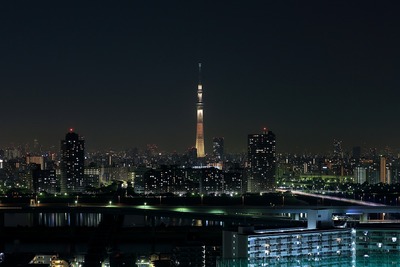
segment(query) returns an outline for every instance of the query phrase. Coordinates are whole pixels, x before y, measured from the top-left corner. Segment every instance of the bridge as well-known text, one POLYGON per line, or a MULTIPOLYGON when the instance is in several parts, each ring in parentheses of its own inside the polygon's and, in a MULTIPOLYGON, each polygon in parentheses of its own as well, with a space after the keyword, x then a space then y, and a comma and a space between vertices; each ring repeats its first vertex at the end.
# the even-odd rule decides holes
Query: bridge
POLYGON ((94 213, 116 215, 133 215, 156 216, 183 218, 241 223, 246 222, 260 222, 283 220, 291 221, 310 220, 310 214, 315 214, 311 217, 317 216, 322 220, 331 220, 333 214, 341 214, 359 216, 361 222, 368 222, 370 214, 376 214, 378 218, 383 218, 388 214, 400 214, 400 207, 379 205, 367 206, 356 205, 346 206, 248 206, 244 205, 238 206, 209 206, 203 205, 189 206, 149 205, 129 205, 119 204, 115 205, 111 204, 106 205, 102 204, 87 204, 83 203, 71 205, 72 204, 52 204, 19 205, 7 204, 0 204, 0 226, 4 224, 4 214, 21 213, 33 214, 48 213, 54 213, 83 214, 94 213))

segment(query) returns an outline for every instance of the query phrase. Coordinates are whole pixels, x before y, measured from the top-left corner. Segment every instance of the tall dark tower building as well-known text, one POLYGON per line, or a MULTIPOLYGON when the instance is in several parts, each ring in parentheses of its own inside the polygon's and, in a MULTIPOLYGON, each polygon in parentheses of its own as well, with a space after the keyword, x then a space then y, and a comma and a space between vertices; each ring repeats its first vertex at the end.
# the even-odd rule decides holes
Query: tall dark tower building
POLYGON ((65 140, 61 140, 61 193, 73 193, 82 192, 84 188, 83 184, 84 180, 84 140, 77 133, 73 132, 73 129, 69 129, 71 130, 66 134, 65 140))
POLYGON ((214 159, 219 160, 223 160, 224 158, 224 138, 222 137, 214 137, 213 140, 213 155, 214 159))
POLYGON ((335 139, 333 142, 334 149, 333 154, 334 154, 334 158, 338 159, 342 159, 343 158, 342 141, 338 140, 335 139))
POLYGON ((276 143, 275 134, 264 127, 262 134, 248 134, 248 162, 249 166, 248 183, 248 191, 253 193, 260 192, 275 190, 276 154, 276 143))
POLYGON ((203 92, 201 80, 201 63, 199 63, 199 80, 197 92, 197 105, 196 103, 197 111, 197 118, 196 137, 196 141, 197 157, 201 158, 205 157, 204 138, 203 114, 203 92))

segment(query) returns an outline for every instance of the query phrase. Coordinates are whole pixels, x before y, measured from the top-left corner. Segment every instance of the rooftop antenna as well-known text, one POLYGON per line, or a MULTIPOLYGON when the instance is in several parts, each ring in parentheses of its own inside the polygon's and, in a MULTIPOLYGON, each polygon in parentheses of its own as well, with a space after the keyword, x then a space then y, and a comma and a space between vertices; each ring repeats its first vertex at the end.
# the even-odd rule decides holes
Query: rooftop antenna
POLYGON ((199 85, 201 85, 201 64, 203 63, 198 63, 199 69, 199 85))

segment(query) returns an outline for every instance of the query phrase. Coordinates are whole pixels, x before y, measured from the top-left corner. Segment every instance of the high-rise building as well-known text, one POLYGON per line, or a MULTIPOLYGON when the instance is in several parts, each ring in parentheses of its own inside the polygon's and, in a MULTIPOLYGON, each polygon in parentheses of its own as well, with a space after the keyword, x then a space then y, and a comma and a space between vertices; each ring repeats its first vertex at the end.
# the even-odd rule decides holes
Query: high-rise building
POLYGON ((356 167, 355 166, 354 173, 354 181, 357 183, 362 184, 367 181, 367 171, 366 167, 360 166, 356 167))
POLYGON ((380 159, 380 182, 383 183, 390 184, 390 177, 388 180, 388 175, 386 163, 386 158, 385 156, 381 156, 380 159))
POLYGON ((275 186, 276 157, 275 152, 276 142, 274 133, 264 128, 263 133, 261 134, 248 134, 248 162, 249 166, 248 185, 248 192, 258 192, 269 191, 274 190, 275 186))
POLYGON ((218 160, 220 161, 224 159, 224 138, 222 137, 216 137, 214 138, 213 139, 213 155, 214 159, 218 160))
POLYGON ((334 151, 333 149, 334 158, 337 159, 341 159, 343 158, 342 141, 334 139, 336 140, 333 141, 334 151))
POLYGON ((81 137, 71 129, 66 135, 65 140, 61 140, 61 193, 73 193, 82 192, 84 188, 84 141, 82 137, 81 137))
POLYGON ((196 137, 196 141, 197 157, 201 158, 205 156, 204 141, 204 137, 203 116, 203 98, 202 94, 203 94, 201 79, 201 63, 199 63, 199 82, 197 92, 197 105, 196 103, 197 111, 197 120, 196 137))
POLYGON ((56 171, 55 169, 49 170, 42 170, 40 164, 31 163, 30 165, 32 178, 32 188, 36 195, 37 194, 41 192, 46 192, 52 194, 56 193, 57 191, 57 186, 56 171))

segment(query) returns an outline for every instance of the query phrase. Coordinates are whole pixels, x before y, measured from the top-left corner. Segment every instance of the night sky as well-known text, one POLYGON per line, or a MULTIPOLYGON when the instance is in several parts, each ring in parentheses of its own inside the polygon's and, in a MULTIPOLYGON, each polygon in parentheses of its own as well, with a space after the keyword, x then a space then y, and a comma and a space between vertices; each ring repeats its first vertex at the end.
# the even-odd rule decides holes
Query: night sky
POLYGON ((182 152, 195 145, 196 109, 195 105, 198 76, 198 62, 202 62, 203 75, 206 152, 210 152, 212 137, 224 137, 227 152, 246 152, 247 134, 260 132, 265 125, 277 135, 277 150, 281 152, 325 152, 332 149, 333 138, 342 140, 345 149, 357 145, 382 148, 388 146, 400 149, 400 18, 398 1, 215 1, 1 1, 0 9, 0 149, 15 144, 32 144, 35 137, 44 146, 58 146, 70 126, 86 138, 86 149, 120 149, 157 144, 161 150, 182 152))

